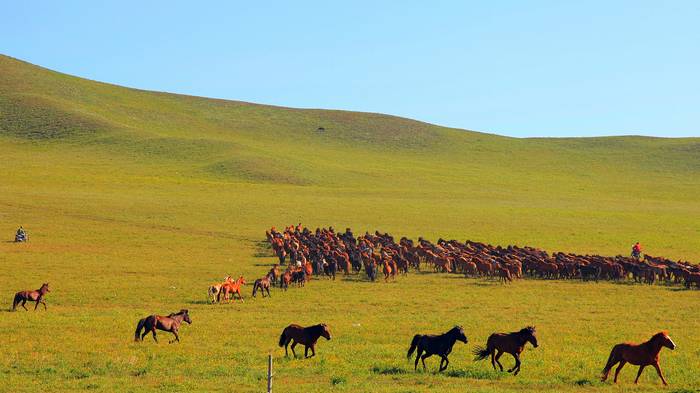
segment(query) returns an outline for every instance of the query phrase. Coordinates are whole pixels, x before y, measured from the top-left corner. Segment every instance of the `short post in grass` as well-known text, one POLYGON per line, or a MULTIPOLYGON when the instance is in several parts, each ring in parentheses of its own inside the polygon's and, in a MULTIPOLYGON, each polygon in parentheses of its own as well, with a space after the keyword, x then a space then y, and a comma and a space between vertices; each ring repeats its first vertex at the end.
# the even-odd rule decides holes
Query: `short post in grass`
POLYGON ((267 392, 270 393, 272 392, 272 375, 273 377, 272 370, 272 353, 270 352, 268 356, 267 380, 267 392))

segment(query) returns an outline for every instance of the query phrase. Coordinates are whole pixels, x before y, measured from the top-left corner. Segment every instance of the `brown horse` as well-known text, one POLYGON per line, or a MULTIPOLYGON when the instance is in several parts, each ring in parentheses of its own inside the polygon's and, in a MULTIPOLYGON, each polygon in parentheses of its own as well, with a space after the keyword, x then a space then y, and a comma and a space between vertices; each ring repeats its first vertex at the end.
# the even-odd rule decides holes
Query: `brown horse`
POLYGON ((308 352, 310 348, 312 352, 311 356, 315 356, 315 346, 320 336, 329 340, 331 339, 331 335, 327 325, 325 324, 320 324, 304 328, 296 324, 291 324, 283 330, 278 343, 280 347, 285 347, 285 356, 288 356, 287 348, 290 342, 292 343, 291 348, 294 357, 296 357, 294 349, 297 344, 301 344, 305 346, 305 357, 308 358, 308 352))
POLYGON ((270 286, 274 279, 272 273, 268 273, 264 278, 258 279, 254 282, 253 286, 252 297, 256 297, 256 294, 258 289, 261 291, 262 297, 265 297, 265 292, 267 292, 267 296, 270 297, 270 286))
POLYGON ((416 370, 420 358, 423 365, 423 369, 426 370, 425 359, 433 355, 439 355, 441 359, 439 371, 441 372, 445 370, 449 363, 448 356, 451 352, 456 341, 460 341, 466 344, 468 340, 461 326, 456 326, 449 331, 440 335, 424 335, 416 334, 412 340, 411 345, 406 356, 410 359, 413 352, 417 349, 416 357, 414 365, 414 370, 416 370))
POLYGON ((603 372, 601 380, 605 382, 611 369, 615 364, 620 363, 615 371, 614 382, 617 383, 618 375, 621 370, 626 363, 640 366, 634 383, 637 384, 640 376, 645 367, 650 365, 655 368, 664 385, 668 385, 663 375, 659 365, 659 353, 663 346, 673 350, 677 347, 665 330, 652 336, 650 340, 641 344, 623 343, 615 345, 612 350, 603 372))
POLYGON ((40 302, 44 306, 46 311, 46 304, 44 298, 47 292, 50 292, 48 283, 44 283, 39 289, 31 291, 20 291, 15 294, 12 307, 12 311, 16 311, 16 307, 21 304, 24 309, 28 311, 25 305, 27 301, 34 301, 36 302, 34 310, 36 311, 40 302))
POLYGON ((192 322, 189 316, 187 308, 175 313, 169 314, 168 316, 152 315, 139 320, 135 333, 135 341, 143 341, 143 338, 150 332, 152 332, 153 339, 157 344, 156 329, 157 329, 174 333, 175 339, 168 343, 179 342, 178 330, 183 321, 191 324, 192 322), (140 333, 143 328, 144 330, 142 336, 140 333))
POLYGON ((242 303, 243 302, 243 298, 240 290, 241 286, 246 284, 246 282, 242 275, 238 279, 233 282, 226 282, 223 284, 219 293, 217 296, 217 301, 220 302, 222 294, 223 294, 224 299, 230 303, 231 299, 229 297, 229 294, 234 301, 235 299, 234 294, 237 294, 242 303))
POLYGON ((530 342, 536 349, 538 345, 535 328, 530 326, 522 329, 517 332, 507 333, 495 333, 488 337, 486 348, 476 348, 473 353, 476 355, 475 360, 484 360, 490 355, 493 368, 496 369, 496 363, 503 372, 503 366, 498 360, 504 352, 512 355, 516 362, 513 368, 506 371, 513 372, 515 376, 519 373, 521 364, 520 355, 524 349, 525 343, 530 342))

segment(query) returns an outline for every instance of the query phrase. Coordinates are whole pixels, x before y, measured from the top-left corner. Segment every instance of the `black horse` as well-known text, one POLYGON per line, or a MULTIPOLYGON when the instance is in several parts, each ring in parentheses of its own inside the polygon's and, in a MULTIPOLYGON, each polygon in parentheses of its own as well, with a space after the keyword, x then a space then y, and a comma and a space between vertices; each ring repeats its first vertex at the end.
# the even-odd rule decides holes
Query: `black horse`
POLYGON ((466 344, 468 340, 461 326, 456 326, 442 335, 415 335, 408 351, 407 357, 410 359, 413 353, 417 348, 417 352, 414 367, 416 371, 419 359, 421 360, 424 370, 427 368, 424 359, 433 355, 437 355, 441 357, 440 367, 439 372, 445 371, 449 363, 448 356, 450 354, 455 343, 458 340, 466 344))

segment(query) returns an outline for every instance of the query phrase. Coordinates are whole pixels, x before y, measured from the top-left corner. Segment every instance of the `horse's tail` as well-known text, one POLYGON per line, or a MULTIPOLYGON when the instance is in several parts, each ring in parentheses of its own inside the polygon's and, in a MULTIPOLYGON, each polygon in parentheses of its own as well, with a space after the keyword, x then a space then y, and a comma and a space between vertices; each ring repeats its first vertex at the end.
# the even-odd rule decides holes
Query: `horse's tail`
POLYGON ((607 362, 602 372, 602 379, 605 380, 613 366, 617 363, 617 346, 615 346, 611 351, 607 362))
POLYGON ((281 335, 278 343, 279 347, 283 347, 287 339, 285 334, 286 328, 282 333, 281 335))
POLYGON ((485 359, 491 354, 491 350, 487 347, 481 347, 477 346, 473 351, 473 353, 475 356, 474 360, 476 361, 480 361, 485 359))
POLYGON ((135 332, 135 337, 134 341, 141 341, 140 334, 142 329, 144 328, 147 318, 142 318, 144 319, 139 320, 135 332))
POLYGON ((21 297, 20 293, 16 293, 14 297, 12 306, 11 311, 15 311, 17 306, 21 300, 21 297))
POLYGON ((413 353, 416 349, 420 340, 422 337, 422 335, 418 334, 413 337, 413 338, 409 349, 407 353, 407 358, 411 358, 411 357, 413 353))
MULTIPOLYGON (((260 287, 261 285, 260 279, 257 279, 254 283, 253 285, 252 296, 255 297, 259 285, 260 287)), ((262 291, 262 288, 261 289, 262 291)))

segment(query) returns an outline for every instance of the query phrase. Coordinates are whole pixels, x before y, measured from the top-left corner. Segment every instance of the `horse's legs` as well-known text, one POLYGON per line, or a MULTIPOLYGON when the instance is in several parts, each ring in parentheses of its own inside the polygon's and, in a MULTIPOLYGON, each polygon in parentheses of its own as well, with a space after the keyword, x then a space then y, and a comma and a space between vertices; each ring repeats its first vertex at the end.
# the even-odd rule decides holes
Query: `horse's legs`
POLYGON ((312 357, 316 356, 315 355, 315 346, 313 343, 310 347, 310 348, 312 352, 312 357))
POLYGON ((421 360, 423 367, 424 370, 426 370, 425 360, 426 358, 431 356, 430 354, 426 353, 425 354, 421 356, 421 360))
POLYGON ((177 330, 175 329, 171 332, 174 334, 175 338, 174 340, 168 342, 171 344, 174 342, 178 342, 180 341, 179 339, 179 335, 177 334, 177 330))
POLYGON ((43 305, 45 309, 45 311, 47 310, 47 306, 44 300, 42 298, 41 302, 43 305))
POLYGON ((495 361, 498 365, 500 369, 500 371, 503 371, 504 369, 502 365, 499 360, 503 353, 502 351, 498 350, 498 351, 495 357, 495 361))
POLYGON ((518 374, 520 370, 521 362, 518 354, 513 354, 515 361, 516 362, 512 369, 508 370, 508 372, 513 372, 514 370, 514 376, 518 374))
POLYGON ((661 379, 664 385, 668 385, 663 375, 659 365, 658 363, 659 362, 653 364, 653 365, 656 370, 658 375, 661 379))
POLYGON ((414 371, 417 370, 417 366, 421 357, 422 353, 423 353, 423 349, 420 347, 418 347, 418 348, 415 361, 414 367, 414 371))
POLYGON ((293 357, 296 358, 296 354, 294 349, 295 347, 298 343, 295 341, 293 341, 291 345, 291 350, 293 354, 293 357))
POLYGON ((440 366, 440 371, 442 371, 446 370, 449 364, 449 360, 448 360, 447 356, 442 356, 441 367, 440 366), (442 364, 444 360, 444 366, 443 368, 442 364))
MULTIPOLYGON (((156 329, 154 326, 152 329, 152 335, 155 342, 158 343, 157 337, 156 334, 156 329)), ((145 333, 144 334, 145 336, 145 333)))
POLYGON ((25 304, 26 304, 27 300, 25 299, 23 299, 22 302, 21 306, 27 311, 28 311, 28 309, 25 304))
POLYGON ((495 350, 492 350, 491 353, 491 363, 493 367, 494 370, 496 370, 495 357, 495 350))
POLYGON ((288 357, 288 346, 291 340, 289 339, 287 339, 284 344, 285 348, 285 357, 288 357))
POLYGON ((643 369, 647 366, 645 365, 640 365, 637 376, 634 383, 637 384, 640 377, 643 371, 643 369))
POLYGON ((618 366, 615 371, 614 379, 614 383, 617 383, 617 381, 619 373, 623 367, 626 363, 626 361, 625 360, 621 360, 618 366))

